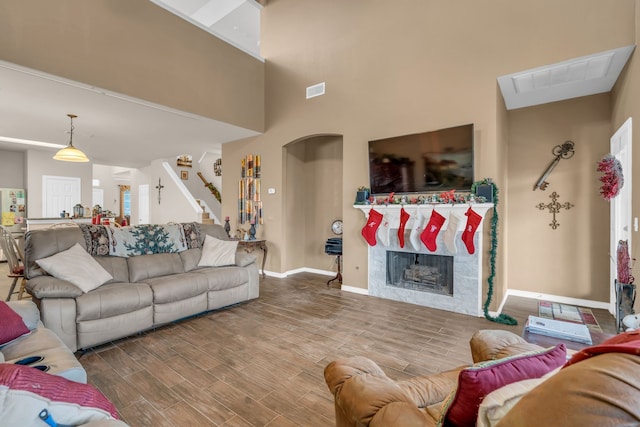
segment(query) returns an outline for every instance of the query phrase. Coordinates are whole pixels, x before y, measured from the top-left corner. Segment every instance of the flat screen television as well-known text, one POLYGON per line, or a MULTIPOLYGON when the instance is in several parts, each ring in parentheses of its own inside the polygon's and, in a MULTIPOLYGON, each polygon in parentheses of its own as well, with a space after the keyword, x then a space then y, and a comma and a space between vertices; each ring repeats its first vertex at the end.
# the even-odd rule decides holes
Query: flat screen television
POLYGON ((452 190, 469 191, 474 181, 474 128, 473 124, 459 126, 427 132, 369 141, 369 161, 370 189, 372 194, 391 193, 410 193, 437 192, 452 190))

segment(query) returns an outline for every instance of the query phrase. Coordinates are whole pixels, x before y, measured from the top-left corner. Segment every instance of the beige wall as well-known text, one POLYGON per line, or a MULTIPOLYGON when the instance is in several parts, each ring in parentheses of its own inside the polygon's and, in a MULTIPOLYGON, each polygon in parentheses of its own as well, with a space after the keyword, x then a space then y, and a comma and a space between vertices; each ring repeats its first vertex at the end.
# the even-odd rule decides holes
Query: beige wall
POLYGON ((264 63, 252 57, 146 0, 113 1, 109 0, 62 0, 53 2, 45 0, 32 0, 19 2, 0 0, 0 59, 77 81, 261 132, 264 126, 264 63))
MULTIPOLYGON (((498 76, 635 43, 634 0, 574 0, 562 2, 543 0, 534 2, 472 1, 451 2, 404 0, 396 1, 366 0, 316 2, 308 0, 274 0, 262 12, 262 50, 266 60, 266 130, 265 135, 223 146, 225 162, 235 163, 248 152, 264 152, 263 184, 279 188, 284 185, 286 165, 280 152, 283 146, 306 136, 330 133, 343 135, 342 213, 345 225, 344 246, 344 284, 356 287, 367 288, 367 246, 359 233, 365 221, 361 213, 352 208, 356 187, 368 184, 367 141, 474 122, 476 146, 476 178, 492 177, 503 192, 497 289, 513 286, 510 281, 516 275, 510 258, 515 250, 507 240, 514 230, 504 208, 513 204, 507 191, 507 140, 509 121, 496 85, 498 76), (327 83, 326 96, 304 100, 305 87, 322 81, 327 83)), ((266 199, 267 222, 264 228, 270 247, 269 270, 284 271, 289 267, 287 229, 291 224, 286 218, 290 208, 286 195, 281 192, 266 199)), ((583 157, 581 167, 595 175, 592 159, 583 157)), ((224 180, 224 193, 237 194, 233 184, 224 180)), ((550 141, 563 141, 564 134, 551 132, 550 141)), ((541 171, 537 166, 525 180, 533 181, 541 171)), ((224 202, 223 210, 235 210, 231 198, 224 202)), ((571 264, 595 262, 591 257, 587 260, 572 259, 571 264)), ((552 293, 563 294, 565 283, 552 293)), ((551 281, 552 271, 542 280, 551 281)), ((590 125, 576 132, 588 132, 590 125)), ((606 269, 606 260, 599 260, 606 269)))
POLYGON ((24 159, 25 157, 23 152, 14 151, 0 150, 0 188, 26 188, 24 174, 24 159))
MULTIPOLYGON (((603 137, 603 101, 583 100, 561 105, 507 114, 495 82, 498 76, 638 42, 637 0, 538 0, 534 2, 403 0, 325 0, 271 0, 262 12, 262 50, 267 65, 236 51, 144 0, 123 2, 66 0, 54 3, 41 0, 22 2, 0 0, 0 58, 33 68, 261 131, 263 112, 265 135, 224 145, 223 214, 235 218, 240 159, 250 153, 262 155, 262 181, 265 224, 260 231, 269 241, 268 270, 283 272, 298 264, 299 244, 289 237, 298 213, 288 183, 303 166, 289 166, 283 146, 313 135, 342 135, 342 182, 338 197, 344 224, 344 284, 367 288, 367 246, 360 234, 365 218, 352 207, 356 187, 368 184, 367 141, 469 123, 475 123, 476 178, 493 177, 501 190, 501 222, 497 289, 519 288, 518 258, 517 215, 507 214, 512 209, 528 206, 511 180, 512 145, 528 139, 528 129, 546 137, 540 144, 566 139, 565 127, 538 121, 537 112, 549 118, 555 108, 576 126, 569 131, 577 141, 592 140, 590 133, 605 138, 628 117, 640 110, 637 53, 631 60, 613 94, 607 136, 603 137), (305 101, 305 87, 323 81, 327 83, 327 95, 305 101), (597 121, 590 124, 577 116, 582 112, 597 121), (268 187, 275 188, 276 194, 265 194, 268 187)), ((595 178, 594 164, 600 147, 595 143, 567 163, 585 187, 571 187, 559 193, 599 210, 586 192, 595 178)), ((597 299, 602 297, 593 284, 601 280, 589 277, 588 284, 559 283, 552 268, 540 279, 540 283, 557 283, 551 293, 597 299)), ((592 248, 586 259, 567 259, 569 272, 586 263, 592 271, 609 270, 598 249, 592 248)), ((532 167, 526 174, 519 170, 516 181, 529 182, 523 196, 541 195, 530 190, 542 167, 532 167)), ((589 230, 563 239, 573 239, 601 227, 601 218, 590 217, 582 223, 589 230)), ((306 234, 316 242, 326 238, 324 226, 306 234)), ((314 199, 315 207, 331 203, 334 199, 323 194, 314 199)), ((532 154, 542 162, 546 147, 532 154)), ((560 185, 561 174, 556 170, 553 185, 560 185)), ((159 171, 151 179, 151 197, 159 171)), ((634 216, 640 206, 636 196, 634 216)), ((543 213, 526 211, 528 217, 543 213)), ((557 247, 571 247, 564 240, 557 247)))
MULTIPOLYGON (((92 167, 91 163, 77 163, 57 161, 52 158, 54 153, 45 151, 28 150, 25 154, 25 164, 26 178, 25 185, 27 189, 27 212, 29 217, 36 218, 42 217, 43 213, 43 204, 42 196, 43 192, 42 179, 43 175, 67 177, 77 177, 81 179, 81 200, 77 201, 84 206, 91 206, 92 200, 92 167)), ((67 211, 73 213, 73 203, 67 211)))
POLYGON ((609 302, 609 204, 599 194, 600 185, 595 164, 609 151, 610 125, 610 94, 601 94, 592 96, 510 111, 509 115, 508 172, 509 179, 506 195, 509 203, 506 216, 509 220, 507 243, 509 250, 508 278, 509 288, 519 290, 609 302), (549 186, 545 191, 533 190, 534 184, 553 159, 552 148, 569 140, 575 142, 575 153, 572 158, 560 161, 547 179, 549 186), (567 210, 563 209, 555 216, 560 225, 555 231, 549 226, 553 217, 549 210, 540 211, 536 206, 540 203, 547 204, 552 202, 550 196, 554 191, 559 195, 558 204, 569 202, 575 206, 567 210))
POLYGON ((299 268, 312 268, 326 271, 334 269, 335 258, 325 255, 324 245, 327 238, 336 236, 331 232, 330 225, 334 219, 342 218, 342 138, 337 136, 321 136, 301 140, 285 146, 285 168, 287 172, 285 184, 287 202, 285 219, 290 226, 285 229, 288 254, 285 267, 287 271, 299 268))
MULTIPOLYGON (((637 47, 612 92, 612 122, 611 135, 631 116, 633 123, 632 132, 636 147, 632 148, 633 164, 640 165, 640 149, 636 146, 640 138, 640 58, 637 47)), ((632 203, 632 218, 640 217, 640 173, 635 172, 633 176, 632 203)), ((640 0, 635 0, 636 7, 634 16, 637 30, 634 41, 636 45, 640 43, 640 0)), ((631 257, 639 258, 640 248, 640 237, 636 231, 632 237, 631 257)), ((640 311, 640 299, 636 299, 636 312, 640 311)), ((637 267, 634 271, 635 277, 640 277, 637 267)))

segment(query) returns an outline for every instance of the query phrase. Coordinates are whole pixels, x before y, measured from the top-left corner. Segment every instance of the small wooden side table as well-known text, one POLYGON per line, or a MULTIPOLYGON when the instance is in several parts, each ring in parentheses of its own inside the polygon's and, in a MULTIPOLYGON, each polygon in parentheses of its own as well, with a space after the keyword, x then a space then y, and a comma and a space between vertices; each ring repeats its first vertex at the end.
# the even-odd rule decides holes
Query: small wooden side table
POLYGON ((246 253, 252 253, 256 248, 261 249, 263 253, 262 262, 262 277, 264 278, 266 277, 264 269, 268 252, 267 243, 266 245, 266 240, 259 240, 238 240, 238 248, 242 248, 246 253))

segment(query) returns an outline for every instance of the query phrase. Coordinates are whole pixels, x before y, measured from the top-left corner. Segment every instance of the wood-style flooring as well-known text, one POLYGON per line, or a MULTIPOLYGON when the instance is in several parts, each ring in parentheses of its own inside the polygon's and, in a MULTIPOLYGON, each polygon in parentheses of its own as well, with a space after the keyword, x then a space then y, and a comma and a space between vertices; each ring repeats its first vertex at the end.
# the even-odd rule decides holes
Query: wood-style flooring
MULTIPOLYGON (((326 288, 327 277, 303 273, 284 279, 262 278, 259 299, 196 317, 89 350, 79 358, 88 373, 89 382, 97 387, 116 405, 123 420, 132 426, 267 426, 271 427, 334 426, 333 401, 324 381, 323 369, 331 361, 340 357, 359 355, 369 357, 381 366, 391 378, 400 379, 436 372, 471 362, 468 344, 469 337, 478 329, 505 329, 520 334, 526 317, 537 312, 537 301, 510 297, 504 311, 519 320, 518 326, 508 326, 473 317, 342 291, 336 287, 326 288)), ((605 332, 614 333, 614 318, 605 311, 593 309, 605 332)))

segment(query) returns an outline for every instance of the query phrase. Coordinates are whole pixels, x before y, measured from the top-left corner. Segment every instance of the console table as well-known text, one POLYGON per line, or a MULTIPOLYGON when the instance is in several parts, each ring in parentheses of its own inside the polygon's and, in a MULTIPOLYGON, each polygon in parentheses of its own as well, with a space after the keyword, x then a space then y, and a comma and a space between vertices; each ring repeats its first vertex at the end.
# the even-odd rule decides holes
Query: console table
POLYGON ((261 249, 263 253, 262 262, 262 277, 264 278, 266 277, 264 268, 268 251, 266 240, 238 240, 238 248, 242 248, 246 253, 252 253, 256 248, 261 249))

